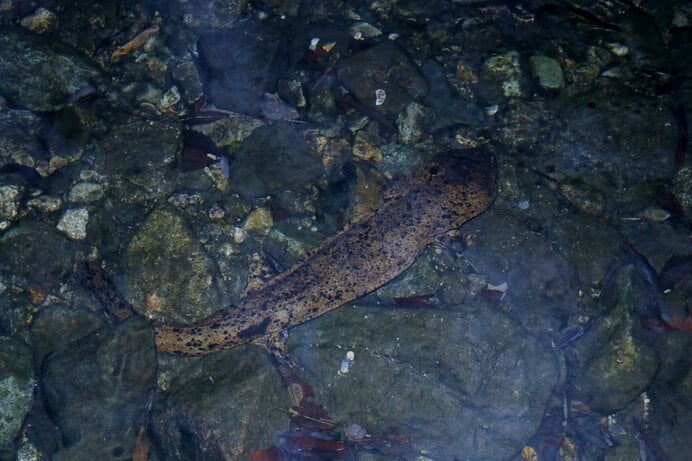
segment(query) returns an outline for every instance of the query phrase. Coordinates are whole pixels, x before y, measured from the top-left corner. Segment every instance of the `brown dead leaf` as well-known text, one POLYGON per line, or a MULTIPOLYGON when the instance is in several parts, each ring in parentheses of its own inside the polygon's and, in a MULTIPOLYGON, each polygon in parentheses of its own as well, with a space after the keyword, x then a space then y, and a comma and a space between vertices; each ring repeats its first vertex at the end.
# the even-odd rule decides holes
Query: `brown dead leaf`
POLYGON ((150 37, 158 34, 160 30, 159 26, 154 26, 145 30, 136 36, 131 40, 113 52, 112 59, 117 61, 125 56, 133 50, 138 48, 142 46, 146 41, 150 37))
POLYGON ((149 458, 150 446, 149 441, 146 434, 146 428, 143 424, 139 429, 138 435, 135 443, 132 455, 132 461, 147 461, 149 458))

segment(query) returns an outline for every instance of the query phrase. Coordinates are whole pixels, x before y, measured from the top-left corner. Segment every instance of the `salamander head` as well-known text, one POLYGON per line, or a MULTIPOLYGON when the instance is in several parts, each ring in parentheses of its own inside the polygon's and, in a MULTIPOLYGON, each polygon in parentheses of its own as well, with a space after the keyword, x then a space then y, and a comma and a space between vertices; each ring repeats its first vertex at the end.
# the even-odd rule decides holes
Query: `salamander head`
POLYGON ((471 150, 456 150, 439 153, 427 167, 422 176, 424 183, 420 185, 426 189, 426 194, 433 194, 437 203, 442 206, 445 218, 448 222, 442 224, 448 230, 460 226, 465 222, 483 212, 493 201, 497 193, 498 181, 498 168, 494 155, 485 149, 478 148, 471 150))

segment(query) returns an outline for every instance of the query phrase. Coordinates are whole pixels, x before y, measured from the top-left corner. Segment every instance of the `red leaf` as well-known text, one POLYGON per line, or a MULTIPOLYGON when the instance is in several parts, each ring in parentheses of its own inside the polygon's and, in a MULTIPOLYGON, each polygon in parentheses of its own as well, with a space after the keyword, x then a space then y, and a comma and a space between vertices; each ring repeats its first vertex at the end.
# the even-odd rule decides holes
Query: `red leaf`
POLYGON ((424 308, 433 307, 433 305, 430 301, 434 298, 434 294, 425 294, 423 295, 418 295, 406 297, 397 297, 393 298, 395 307, 406 308, 424 308))
POLYGON ((681 331, 690 333, 692 330, 692 316, 689 315, 684 317, 676 314, 664 314, 663 321, 672 328, 681 331))
POLYGON ((283 461, 285 458, 276 446, 273 446, 268 449, 250 452, 249 455, 251 461, 283 461))

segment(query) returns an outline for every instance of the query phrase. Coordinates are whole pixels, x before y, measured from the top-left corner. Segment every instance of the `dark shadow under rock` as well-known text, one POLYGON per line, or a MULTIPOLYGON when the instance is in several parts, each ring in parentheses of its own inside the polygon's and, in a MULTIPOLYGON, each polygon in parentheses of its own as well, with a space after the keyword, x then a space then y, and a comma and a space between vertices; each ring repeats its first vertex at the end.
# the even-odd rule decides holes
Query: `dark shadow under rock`
POLYGON ((537 341, 503 315, 488 308, 456 306, 446 309, 388 309, 364 307, 345 307, 291 331, 288 341, 290 353, 305 367, 305 376, 314 388, 318 399, 328 410, 334 420, 362 425, 375 437, 382 437, 393 431, 410 439, 412 446, 434 458, 451 459, 455 458, 496 460, 505 459, 516 453, 539 426, 549 397, 560 376, 556 358, 537 341), (356 355, 348 373, 340 373, 340 364, 350 349, 356 355))
POLYGON ((133 318, 113 328, 105 328, 71 345, 50 354, 44 361, 41 385, 46 399, 48 412, 63 436, 63 449, 56 454, 54 459, 61 460, 88 459, 131 459, 138 426, 145 421, 147 401, 150 393, 155 387, 157 361, 152 330, 149 323, 140 318, 133 318))
POLYGON ((155 404, 152 424, 153 442, 162 459, 203 459, 210 460, 243 459, 250 451, 263 449, 273 445, 278 435, 288 429, 288 416, 283 410, 288 409, 288 399, 278 374, 266 353, 261 349, 251 345, 200 358, 171 359, 168 366, 162 364, 161 379, 165 390, 155 404))

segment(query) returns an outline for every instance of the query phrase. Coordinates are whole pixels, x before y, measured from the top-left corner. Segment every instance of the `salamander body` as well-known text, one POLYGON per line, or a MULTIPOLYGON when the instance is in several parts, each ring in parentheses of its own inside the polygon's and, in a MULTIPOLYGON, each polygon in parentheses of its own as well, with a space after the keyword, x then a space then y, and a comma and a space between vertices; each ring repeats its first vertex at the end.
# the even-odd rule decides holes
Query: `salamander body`
POLYGON ((199 355, 213 353, 245 342, 265 342, 278 336, 281 331, 313 319, 377 289, 405 271, 429 244, 449 230, 457 228, 487 209, 497 194, 497 166, 494 157, 486 151, 478 149, 471 151, 452 151, 439 154, 394 197, 385 201, 378 211, 343 230, 320 245, 312 255, 270 281, 261 288, 199 323, 181 327, 155 324, 156 344, 160 352, 182 355, 199 355))

